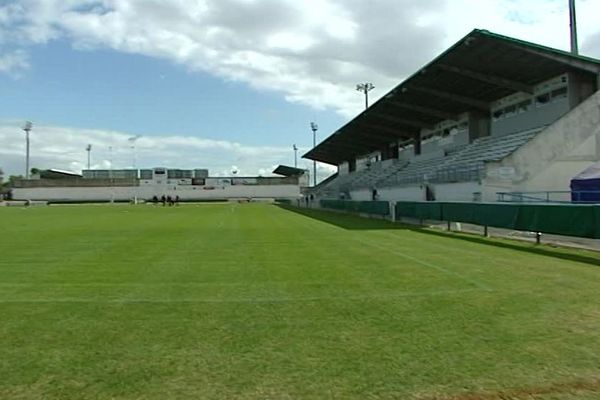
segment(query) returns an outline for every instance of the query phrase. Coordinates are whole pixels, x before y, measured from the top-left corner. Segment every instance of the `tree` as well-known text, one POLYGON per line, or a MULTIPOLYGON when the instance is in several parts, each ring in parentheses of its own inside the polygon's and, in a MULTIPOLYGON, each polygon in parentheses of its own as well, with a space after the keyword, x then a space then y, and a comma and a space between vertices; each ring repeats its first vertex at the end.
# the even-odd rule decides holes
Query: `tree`
POLYGON ((25 178, 21 175, 10 175, 6 184, 4 185, 11 186, 15 181, 19 180, 23 180, 25 178))
POLYGON ((2 168, 0 166, 0 186, 2 185, 4 176, 4 172, 2 168))

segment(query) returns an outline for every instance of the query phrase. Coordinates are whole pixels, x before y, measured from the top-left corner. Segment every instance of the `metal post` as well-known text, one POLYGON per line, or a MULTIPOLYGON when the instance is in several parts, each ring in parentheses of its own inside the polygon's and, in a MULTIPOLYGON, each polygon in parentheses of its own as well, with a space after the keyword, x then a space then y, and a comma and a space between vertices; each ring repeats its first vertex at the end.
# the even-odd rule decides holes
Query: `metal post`
POLYGON ((26 179, 29 179, 30 170, 29 166, 30 162, 30 141, 29 130, 26 130, 26 179))
POLYGON ((575 55, 579 55, 578 42, 577 28, 576 13, 575 0, 569 0, 570 22, 571 44, 571 53, 575 55))
POLYGON ((360 92, 363 92, 365 96, 365 108, 366 110, 369 106, 368 96, 368 92, 375 88, 373 84, 369 82, 364 82, 366 83, 361 83, 356 85, 356 90, 360 92))
POLYGON ((539 245, 541 244, 541 239, 542 233, 540 232, 536 232, 536 244, 539 245))
MULTIPOLYGON (((316 148, 316 133, 318 129, 318 125, 316 123, 312 122, 310 124, 312 132, 313 132, 313 149, 316 148)), ((316 160, 313 160, 313 186, 316 186, 317 184, 316 162, 316 160)))
POLYGON ((451 222, 449 221, 447 221, 447 231, 451 231, 451 222))
POLYGON ((297 144, 293 144, 294 156, 294 167, 297 168, 297 153, 298 149, 296 145, 297 144))
POLYGON ((31 132, 33 126, 32 122, 28 121, 27 121, 23 127, 22 129, 25 131, 26 137, 26 165, 25 170, 26 168, 25 175, 26 179, 29 179, 30 171, 30 130, 31 132))
POLYGON ((141 138, 141 135, 136 135, 136 136, 128 138, 128 140, 131 144, 132 151, 133 155, 133 163, 132 167, 133 167, 134 176, 132 176, 132 192, 133 204, 137 204, 136 186, 135 186, 137 178, 136 159, 136 141, 141 138))
POLYGON ((110 204, 114 203, 114 197, 115 197, 113 181, 113 154, 112 150, 113 150, 112 146, 109 146, 109 159, 110 167, 109 174, 109 178, 111 190, 111 195, 110 204))
POLYGON ((90 170, 91 168, 91 153, 92 145, 90 144, 88 144, 86 148, 87 154, 87 169, 90 170))
POLYGON ((488 226, 484 226, 484 237, 487 237, 485 238, 489 237, 488 226))
MULTIPOLYGON (((313 186, 316 186, 317 184, 316 162, 316 160, 313 160, 313 186)), ((316 146, 316 131, 317 130, 313 131, 313 150, 316 146)))

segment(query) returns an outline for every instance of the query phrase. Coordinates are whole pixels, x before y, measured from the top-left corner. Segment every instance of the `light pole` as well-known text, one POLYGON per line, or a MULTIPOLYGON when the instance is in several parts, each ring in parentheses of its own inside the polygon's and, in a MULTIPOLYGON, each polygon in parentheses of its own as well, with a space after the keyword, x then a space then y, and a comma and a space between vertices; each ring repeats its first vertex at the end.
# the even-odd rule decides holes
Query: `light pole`
POLYGON ((110 170, 108 172, 108 176, 112 181, 112 146, 108 146, 108 162, 110 166, 110 170))
POLYGON ((294 145, 293 143, 294 159, 294 167, 297 168, 297 156, 298 148, 295 143, 294 145))
MULTIPOLYGON (((316 133, 318 129, 318 125, 316 123, 312 122, 310 124, 311 129, 313 133, 313 150, 316 146, 316 133)), ((316 166, 316 162, 317 161, 313 160, 313 182, 315 187, 317 185, 316 166)))
POLYGON ((87 153, 87 169, 90 170, 91 160, 91 155, 92 145, 90 144, 88 144, 85 149, 87 153))
POLYGON ((141 138, 141 135, 137 135, 132 137, 128 138, 128 140, 131 144, 131 146, 133 154, 133 170, 135 175, 132 178, 132 184, 133 182, 132 189, 133 203, 137 205, 137 197, 135 188, 136 180, 138 177, 138 175, 136 167, 136 150, 135 145, 137 140, 141 138))
POLYGON ((30 171, 29 172, 30 156, 30 131, 32 130, 33 126, 32 122, 28 121, 26 121, 26 122, 22 128, 26 135, 26 168, 25 175, 26 179, 29 179, 29 175, 30 171))
POLYGON ((368 92, 375 88, 373 84, 369 82, 364 82, 366 83, 361 83, 356 85, 356 90, 360 92, 363 92, 365 96, 365 108, 366 110, 369 106, 368 97, 368 92))
POLYGON ((571 53, 575 55, 579 54, 577 31, 576 11, 575 0, 569 0, 570 22, 571 44, 571 53))
POLYGON ((141 135, 138 135, 128 138, 128 140, 131 144, 131 146, 133 154, 133 168, 135 171, 136 167, 136 150, 135 145, 136 141, 140 139, 141 137, 141 135))
POLYGON ((108 147, 109 153, 109 163, 110 167, 109 172, 109 178, 111 190, 111 194, 110 203, 114 203, 114 197, 115 197, 113 181, 113 148, 114 147, 110 146, 108 147))

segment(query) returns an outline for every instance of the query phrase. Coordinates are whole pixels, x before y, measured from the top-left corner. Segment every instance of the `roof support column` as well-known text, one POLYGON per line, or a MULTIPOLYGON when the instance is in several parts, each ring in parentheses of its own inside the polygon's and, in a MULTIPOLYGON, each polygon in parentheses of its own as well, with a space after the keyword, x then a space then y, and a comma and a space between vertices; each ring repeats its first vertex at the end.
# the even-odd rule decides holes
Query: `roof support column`
POLYGON ((414 154, 416 155, 420 155, 421 153, 421 136, 420 132, 419 132, 414 135, 414 154))

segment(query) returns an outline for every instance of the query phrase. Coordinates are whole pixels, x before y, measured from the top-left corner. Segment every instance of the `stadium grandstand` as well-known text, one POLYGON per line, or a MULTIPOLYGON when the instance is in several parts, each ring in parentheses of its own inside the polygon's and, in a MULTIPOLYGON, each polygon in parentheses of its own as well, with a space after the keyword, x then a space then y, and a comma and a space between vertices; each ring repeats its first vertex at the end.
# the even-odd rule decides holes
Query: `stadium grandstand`
POLYGON ((337 173, 310 191, 318 199, 386 200, 497 201, 500 193, 547 191, 564 192, 567 198, 571 179, 600 159, 600 60, 594 59, 481 30, 474 30, 311 150, 303 157, 337 166, 337 173))

